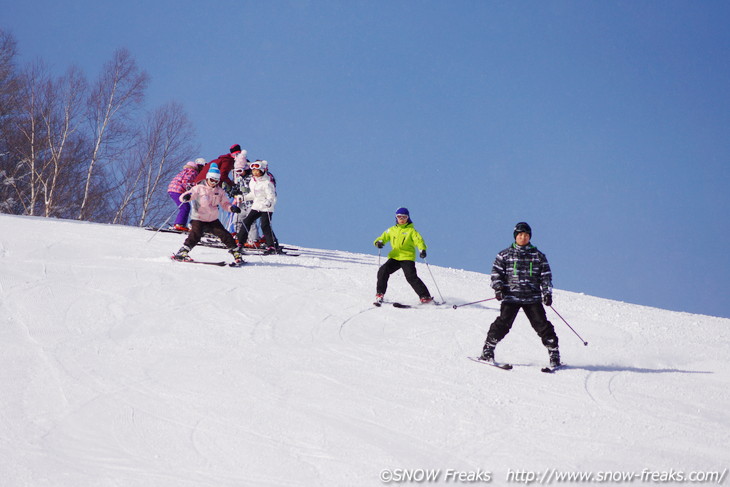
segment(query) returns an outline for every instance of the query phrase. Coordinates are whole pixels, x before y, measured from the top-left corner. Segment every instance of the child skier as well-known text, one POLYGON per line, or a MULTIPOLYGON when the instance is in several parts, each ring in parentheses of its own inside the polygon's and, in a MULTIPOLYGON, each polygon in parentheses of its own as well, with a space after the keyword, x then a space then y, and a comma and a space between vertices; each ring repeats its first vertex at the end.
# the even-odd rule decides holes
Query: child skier
POLYGON ((418 295, 422 303, 433 303, 433 298, 423 281, 418 277, 415 264, 416 256, 416 247, 420 248, 420 257, 425 259, 427 247, 422 237, 414 227, 407 208, 399 208, 396 212, 396 224, 383 232, 374 242, 375 247, 382 248, 386 242, 391 242, 392 248, 388 255, 388 259, 379 269, 377 274, 376 297, 376 304, 382 303, 390 275, 400 269, 404 272, 407 281, 418 295))
POLYGON ((258 160, 249 164, 251 171, 251 178, 248 183, 249 191, 242 195, 237 196, 237 200, 252 201, 251 209, 242 222, 237 236, 239 244, 239 252, 246 241, 250 230, 257 220, 260 221, 262 232, 265 238, 267 247, 264 254, 280 253, 279 245, 276 240, 271 226, 271 222, 277 198, 275 185, 267 172, 268 168, 268 162, 264 160, 258 160))
POLYGON ((167 190, 169 195, 175 204, 179 209, 174 225, 174 229, 187 232, 189 229, 187 225, 190 212, 190 204, 186 202, 180 203, 180 196, 192 186, 193 180, 197 177, 200 170, 206 163, 205 158, 199 158, 194 161, 187 162, 183 168, 170 182, 167 190))
MULTIPOLYGON (((250 162, 246 157, 246 152, 244 149, 236 158, 234 166, 234 181, 235 185, 229 195, 240 196, 238 205, 241 209, 241 213, 237 214, 233 226, 232 231, 238 234, 241 228, 242 223, 249 213, 253 202, 252 200, 245 201, 242 196, 250 192, 250 183, 252 176, 252 171, 249 166, 250 162)), ((266 242, 265 237, 259 238, 260 233, 256 224, 250 224, 246 242, 239 242, 239 245, 248 248, 266 248, 266 242)), ((267 169, 266 173, 276 188, 276 181, 274 175, 267 169)), ((274 241, 278 240, 274 234, 274 241)))
POLYGON ((480 359, 489 362, 494 363, 494 348, 509 332, 520 309, 523 309, 533 328, 538 334, 549 353, 550 367, 554 368, 561 364, 557 337, 553 325, 548 320, 542 302, 547 306, 552 306, 552 274, 546 256, 530 243, 532 231, 530 226, 524 222, 516 223, 513 234, 515 241, 510 247, 498 253, 493 265, 491 277, 491 286, 495 292, 496 299, 501 302, 500 316, 490 326, 480 359))
POLYGON ((217 236, 231 253, 238 265, 244 263, 241 253, 237 250, 235 241, 229 232, 224 227, 218 218, 219 206, 225 210, 234 213, 241 212, 238 207, 230 203, 225 192, 219 185, 221 177, 217 164, 211 164, 208 169, 205 181, 195 186, 180 196, 181 201, 191 201, 192 211, 191 229, 184 244, 173 258, 180 261, 187 261, 192 260, 188 254, 198 243, 205 232, 209 232, 217 236))

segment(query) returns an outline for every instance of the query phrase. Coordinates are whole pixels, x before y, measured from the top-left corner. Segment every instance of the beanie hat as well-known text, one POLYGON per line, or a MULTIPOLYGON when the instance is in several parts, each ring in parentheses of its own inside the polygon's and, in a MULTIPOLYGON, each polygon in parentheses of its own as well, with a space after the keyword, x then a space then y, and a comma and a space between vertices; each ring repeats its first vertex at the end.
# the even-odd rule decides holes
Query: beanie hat
POLYGON ((221 176, 221 174, 217 164, 216 163, 212 163, 207 172, 206 179, 211 179, 220 180, 221 176))
POLYGON ((531 238, 532 237, 532 233, 530 225, 525 222, 520 222, 515 225, 514 231, 513 234, 514 239, 520 233, 527 233, 530 237, 531 238))
POLYGON ((239 144, 235 144, 230 147, 230 153, 240 152, 241 151, 241 147, 239 144))
POLYGON ((203 166, 208 163, 207 162, 205 158, 200 157, 194 160, 197 165, 203 166))
POLYGON ((247 150, 243 150, 236 154, 234 158, 234 173, 239 175, 245 171, 248 167, 247 150))
POLYGON ((184 167, 190 167, 196 169, 198 169, 199 165, 194 161, 188 161, 185 165, 184 167))

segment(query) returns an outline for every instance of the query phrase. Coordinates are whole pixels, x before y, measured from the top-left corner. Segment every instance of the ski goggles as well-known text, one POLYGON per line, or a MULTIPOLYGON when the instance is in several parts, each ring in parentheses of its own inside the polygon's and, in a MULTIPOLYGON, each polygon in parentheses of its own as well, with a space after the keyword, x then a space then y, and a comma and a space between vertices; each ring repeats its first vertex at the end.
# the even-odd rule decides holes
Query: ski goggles
POLYGON ((256 169, 263 170, 264 168, 262 164, 258 162, 252 162, 254 163, 250 163, 249 166, 252 169, 256 169))
POLYGON ((244 173, 244 169, 242 168, 237 168, 233 170, 234 174, 239 175, 244 173))
POLYGON ((396 214, 396 218, 399 219, 408 219, 409 217, 408 215, 400 214, 396 214))

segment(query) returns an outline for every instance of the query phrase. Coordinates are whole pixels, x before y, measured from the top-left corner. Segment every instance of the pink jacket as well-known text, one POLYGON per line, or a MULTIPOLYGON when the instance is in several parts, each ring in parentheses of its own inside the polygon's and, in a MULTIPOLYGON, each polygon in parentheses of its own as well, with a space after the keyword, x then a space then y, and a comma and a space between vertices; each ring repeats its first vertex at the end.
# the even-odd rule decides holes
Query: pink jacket
POLYGON ((219 218, 219 206, 229 212, 232 205, 223 189, 219 186, 211 187, 205 182, 195 186, 190 190, 181 195, 181 202, 183 194, 191 194, 191 199, 190 201, 192 209, 191 220, 197 220, 205 222, 211 222, 219 218))
POLYGON ((198 176, 198 171, 191 167, 185 167, 182 171, 175 176, 170 183, 167 189, 168 192, 177 193, 182 193, 188 190, 193 180, 198 176))

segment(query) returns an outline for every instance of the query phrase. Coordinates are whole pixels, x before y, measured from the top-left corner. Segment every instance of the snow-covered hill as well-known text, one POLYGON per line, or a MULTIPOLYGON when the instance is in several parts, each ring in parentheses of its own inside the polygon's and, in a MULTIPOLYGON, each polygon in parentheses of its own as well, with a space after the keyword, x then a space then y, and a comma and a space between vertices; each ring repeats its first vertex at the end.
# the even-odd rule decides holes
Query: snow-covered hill
MULTIPOLYGON (((587 347, 549 310, 561 341, 562 357, 571 367, 553 375, 540 373, 548 355, 522 314, 497 351, 497 358, 516 364, 509 372, 467 361, 466 356, 478 354, 498 306, 492 301, 455 310, 449 305, 401 309, 372 307, 378 256, 306 248, 300 256, 248 257, 249 265, 239 269, 174 263, 167 257, 183 243, 181 235, 158 234, 135 228, 0 215, 0 477, 4 486, 372 486, 427 475, 438 476, 437 484, 526 482, 534 475, 633 473, 722 472, 729 466, 730 408, 730 320, 642 307, 557 290, 554 306, 589 343, 587 347)), ((430 266, 445 301, 455 304, 491 297, 489 275, 430 266)), ((416 298, 400 273, 392 277, 388 298, 411 303, 416 298)), ((198 247, 192 253, 195 258, 231 259, 223 250, 198 247)), ((419 273, 434 294, 439 295, 427 267, 419 263, 419 273)), ((553 269, 558 287, 561 269, 553 269)))

